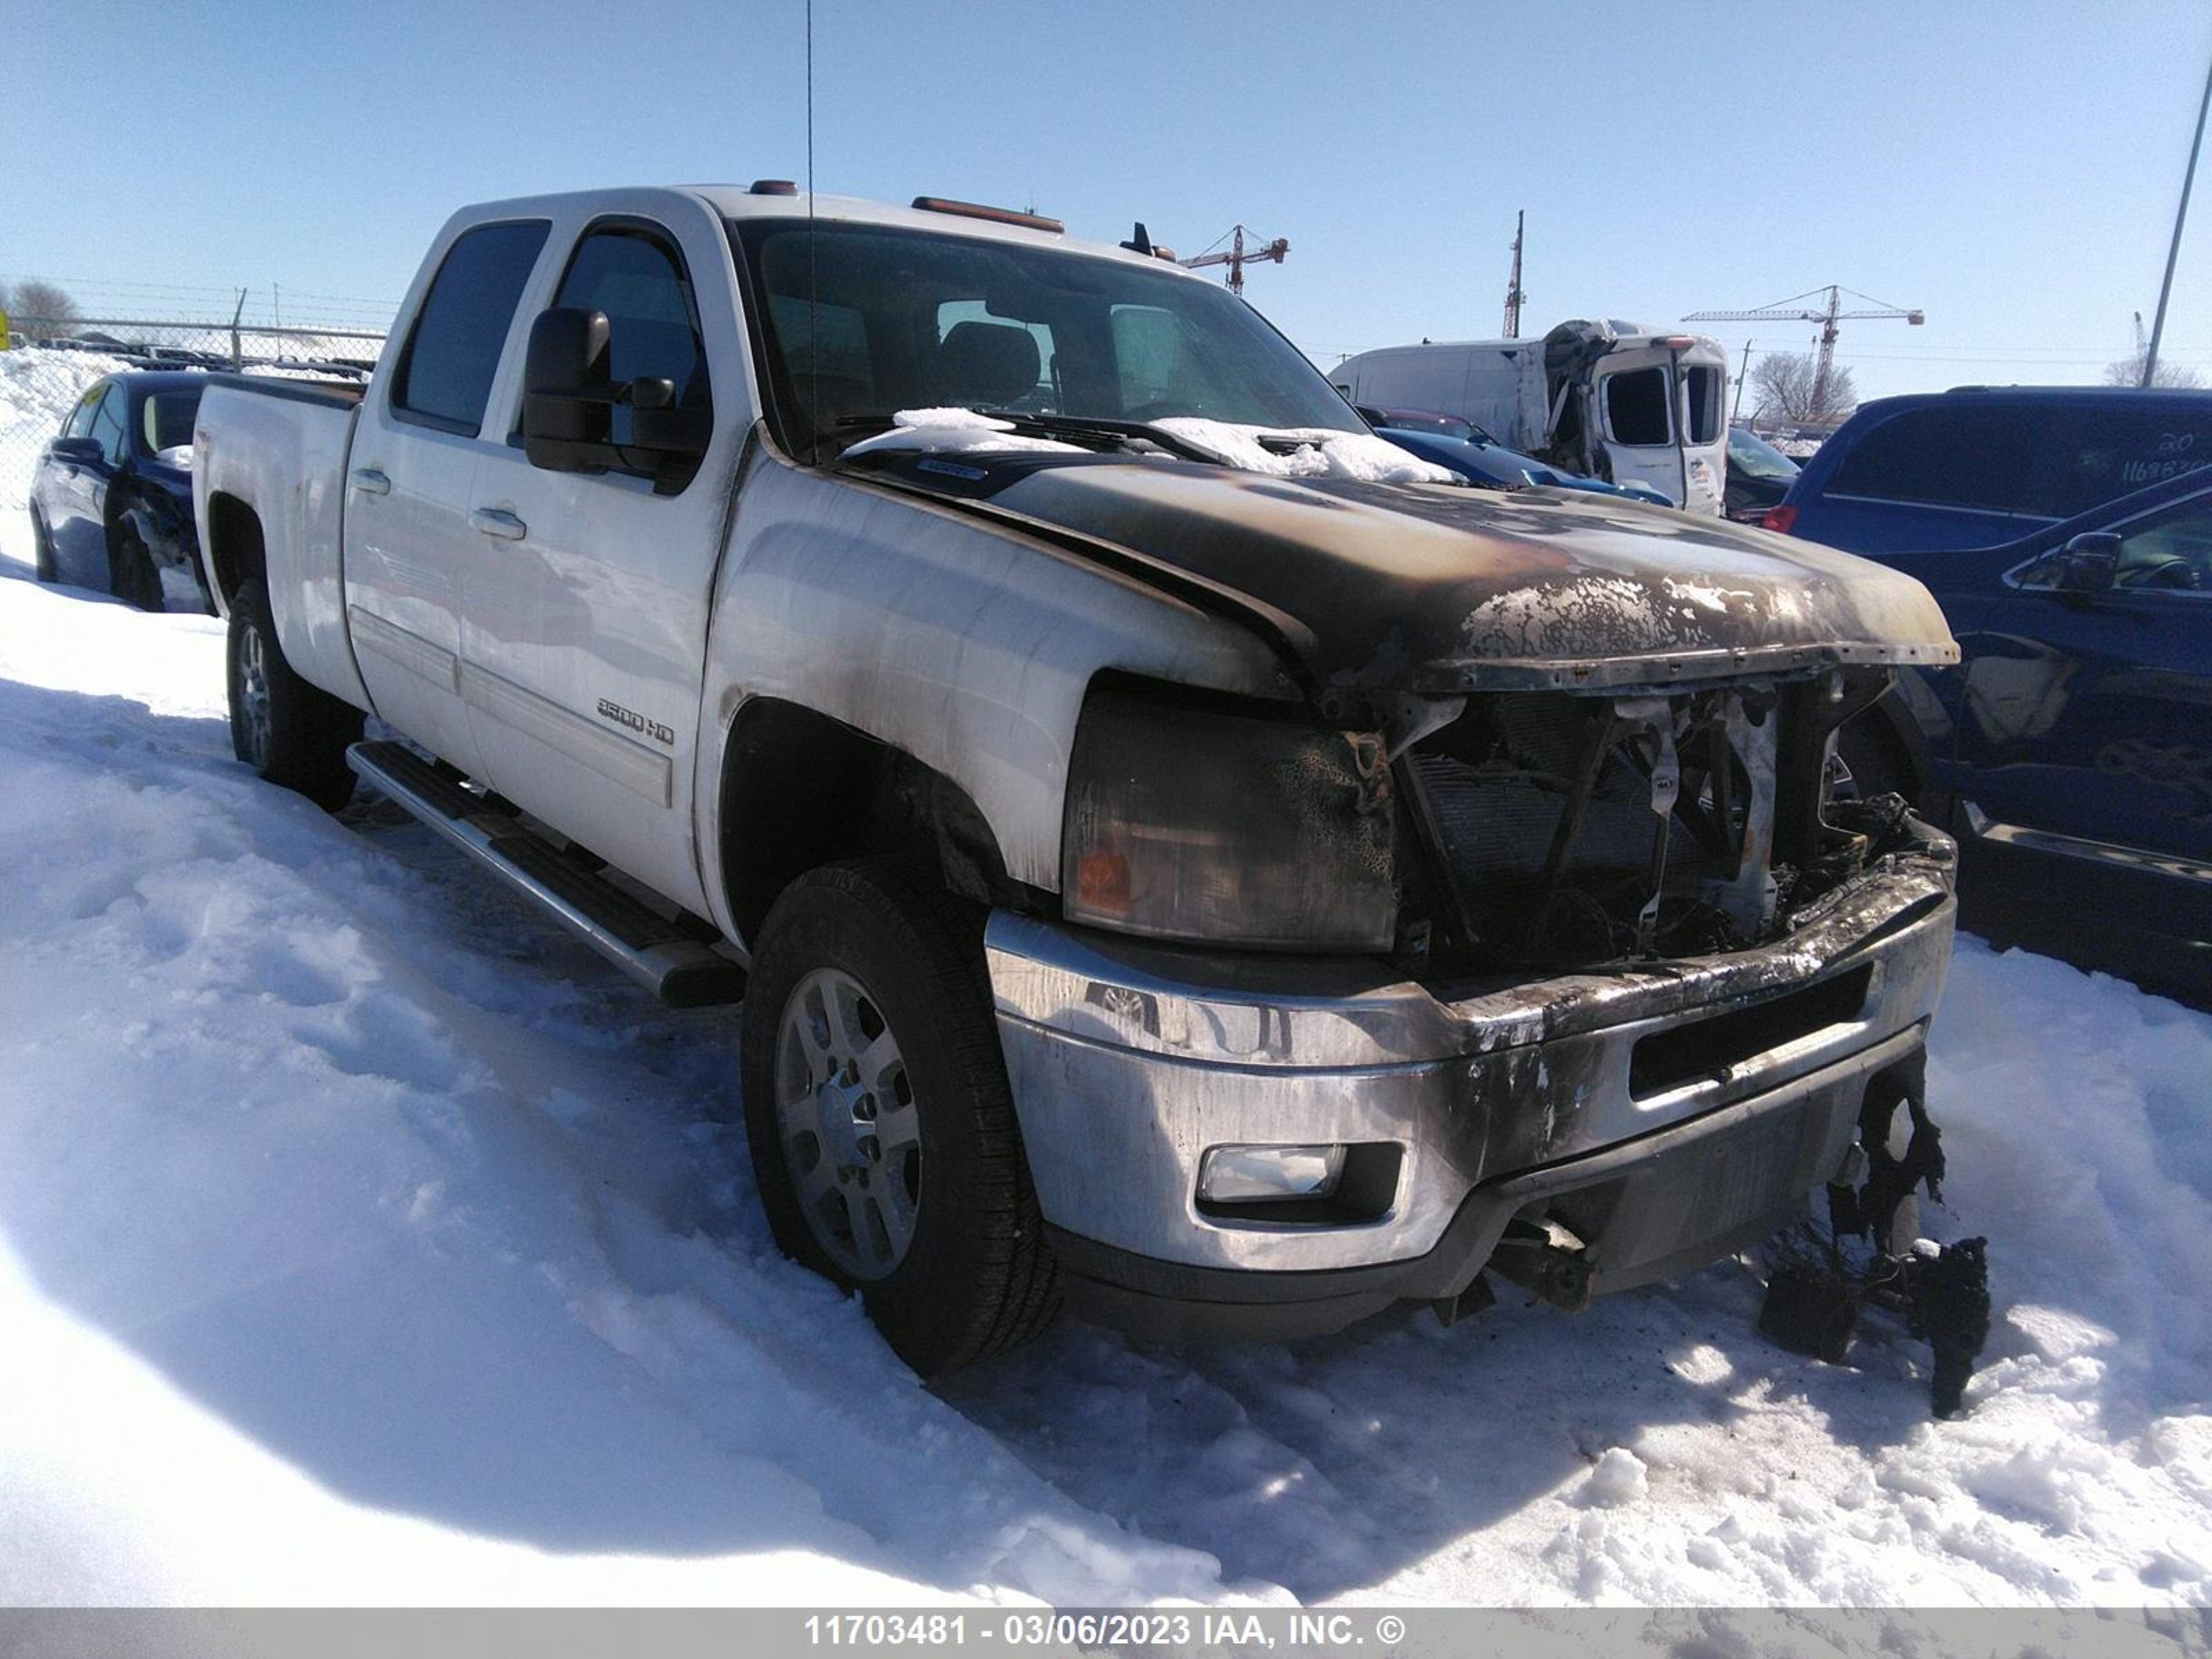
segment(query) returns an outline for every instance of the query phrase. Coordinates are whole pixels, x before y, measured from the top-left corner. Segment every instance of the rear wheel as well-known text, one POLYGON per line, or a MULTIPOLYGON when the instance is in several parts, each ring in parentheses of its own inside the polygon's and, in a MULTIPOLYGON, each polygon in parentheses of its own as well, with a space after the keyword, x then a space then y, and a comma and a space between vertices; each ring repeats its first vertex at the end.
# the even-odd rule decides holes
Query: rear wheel
POLYGON ((163 595, 158 569, 147 546, 136 531, 125 526, 111 532, 108 548, 109 592, 143 611, 158 611, 163 608, 163 595))
POLYGON ((759 935, 744 1014, 743 1104, 756 1178, 776 1240, 786 1254, 863 1297, 870 1316, 902 1359, 927 1378, 1012 1346, 1043 1328, 1057 1307, 1054 1273, 1028 1175, 982 968, 979 915, 920 874, 886 860, 828 866, 800 877, 777 899, 759 935))
POLYGON ((53 541, 43 517, 34 507, 31 511, 34 557, 34 572, 37 581, 54 584, 58 579, 53 541))
POLYGON ((300 678, 285 659, 272 622, 267 596, 260 581, 253 579, 241 586, 231 603, 227 652, 229 710, 234 754, 264 779, 301 793, 332 811, 343 806, 354 793, 355 779, 345 762, 345 750, 362 735, 362 714, 300 678))

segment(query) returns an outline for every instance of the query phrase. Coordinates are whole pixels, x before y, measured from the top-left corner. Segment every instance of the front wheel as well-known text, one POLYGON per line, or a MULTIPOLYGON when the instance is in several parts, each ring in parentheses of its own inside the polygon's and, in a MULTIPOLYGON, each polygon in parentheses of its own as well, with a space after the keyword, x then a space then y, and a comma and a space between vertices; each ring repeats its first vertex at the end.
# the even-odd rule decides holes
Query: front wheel
POLYGON ((264 779, 306 795, 329 811, 336 811, 351 798, 356 781, 345 761, 346 749, 362 737, 362 713, 299 678, 283 654, 263 585, 256 579, 242 585, 231 604, 227 651, 230 724, 235 756, 264 779))
POLYGON ((830 865, 798 878, 776 901, 760 933, 744 1013, 742 1097, 757 1182, 778 1245, 790 1256, 862 1297, 870 1316, 896 1351, 921 1376, 930 1378, 1020 1342, 1043 1328, 1058 1305, 1054 1270, 1028 1174, 982 967, 978 915, 918 873, 886 860, 830 865))

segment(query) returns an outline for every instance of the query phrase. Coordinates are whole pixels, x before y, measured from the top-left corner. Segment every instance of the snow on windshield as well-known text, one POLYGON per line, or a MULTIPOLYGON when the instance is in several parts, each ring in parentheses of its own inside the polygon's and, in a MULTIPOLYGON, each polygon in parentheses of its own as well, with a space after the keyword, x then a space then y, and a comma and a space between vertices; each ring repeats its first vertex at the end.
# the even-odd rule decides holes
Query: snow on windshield
POLYGON ((1168 417, 1154 422, 1159 428, 1219 456, 1224 462, 1243 470, 1293 478, 1352 478, 1372 482, 1462 483, 1461 477, 1448 468, 1419 459, 1404 449, 1372 434, 1344 432, 1326 428, 1273 428, 1224 422, 1196 417, 1168 417))
POLYGON ((1039 452, 1077 454, 1089 452, 1076 445, 1018 434, 1013 422, 963 408, 937 408, 896 411, 892 428, 848 447, 843 453, 848 457, 878 450, 917 449, 937 453, 994 453, 1039 452))
MULTIPOLYGON (((1377 436, 1321 428, 1271 428, 1189 417, 1170 417, 1152 424, 1241 470, 1291 478, 1352 478, 1375 482, 1461 483, 1459 477, 1449 469, 1424 461, 1377 436)), ((847 447, 845 456, 896 449, 967 453, 1030 452, 1087 453, 1080 446, 1019 434, 1008 420, 957 407, 897 411, 891 428, 847 447)))

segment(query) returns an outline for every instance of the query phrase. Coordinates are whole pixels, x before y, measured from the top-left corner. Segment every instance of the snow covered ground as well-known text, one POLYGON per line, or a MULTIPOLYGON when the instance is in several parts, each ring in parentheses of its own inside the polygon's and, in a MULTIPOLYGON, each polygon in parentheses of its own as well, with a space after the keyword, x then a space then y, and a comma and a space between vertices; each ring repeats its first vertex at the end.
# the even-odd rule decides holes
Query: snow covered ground
POLYGON ((359 804, 339 820, 250 780, 228 754, 218 625, 35 586, 0 567, 0 1602, 877 1601, 988 1599, 1931 1604, 2212 1602, 2212 1019, 2040 959, 1963 943, 1937 1034, 1932 1087, 1954 1175, 1938 1236, 1990 1235, 2000 1316, 1966 1418, 1930 1422, 1919 1346, 1873 1333, 1846 1370, 1783 1353, 1755 1334, 1756 1281, 1739 1265, 1568 1318, 1517 1298, 1449 1331, 1409 1310, 1327 1340, 1249 1348, 1157 1348, 1066 1322, 1030 1350, 931 1394, 900 1369, 854 1304, 775 1254, 738 1140, 716 1121, 735 1078, 730 1016, 663 1010, 384 804, 359 804))

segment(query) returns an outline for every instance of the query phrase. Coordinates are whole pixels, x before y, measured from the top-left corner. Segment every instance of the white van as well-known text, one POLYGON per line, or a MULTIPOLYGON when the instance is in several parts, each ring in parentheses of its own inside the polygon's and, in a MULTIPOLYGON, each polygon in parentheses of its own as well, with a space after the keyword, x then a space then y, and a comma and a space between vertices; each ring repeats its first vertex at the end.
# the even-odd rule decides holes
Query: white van
POLYGON ((1613 319, 1566 321, 1540 338, 1428 343, 1379 349, 1351 357, 1329 373, 1338 389, 1363 407, 1441 412, 1470 421, 1507 447, 1540 456, 1557 466, 1624 484, 1644 483, 1692 511, 1719 515, 1725 479, 1727 356, 1717 341, 1693 335, 1659 332, 1613 319))

